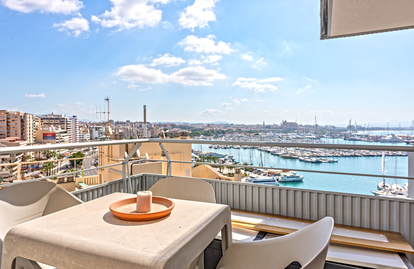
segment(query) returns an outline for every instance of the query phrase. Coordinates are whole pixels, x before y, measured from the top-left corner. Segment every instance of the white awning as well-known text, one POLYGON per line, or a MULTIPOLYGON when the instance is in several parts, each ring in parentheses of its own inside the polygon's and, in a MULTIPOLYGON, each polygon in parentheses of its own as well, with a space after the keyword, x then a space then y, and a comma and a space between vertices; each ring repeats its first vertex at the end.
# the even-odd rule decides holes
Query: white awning
POLYGON ((414 0, 321 0, 321 39, 327 39, 383 32, 414 28, 414 0))

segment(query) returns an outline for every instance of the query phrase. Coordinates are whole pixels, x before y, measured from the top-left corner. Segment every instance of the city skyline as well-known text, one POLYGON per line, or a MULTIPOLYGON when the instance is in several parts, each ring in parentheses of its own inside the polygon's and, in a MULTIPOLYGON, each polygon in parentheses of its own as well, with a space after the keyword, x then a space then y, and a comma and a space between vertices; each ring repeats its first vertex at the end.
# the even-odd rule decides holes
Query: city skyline
POLYGON ((1 109, 16 110, 36 114, 58 114, 77 115, 79 119, 96 120, 96 108, 104 110, 104 96, 111 97, 111 119, 141 121, 143 104, 147 105, 147 119, 151 122, 226 122, 251 124, 264 122, 279 123, 285 119, 304 124, 314 124, 316 115, 319 124, 347 125, 350 118, 359 125, 391 122, 390 126, 410 126, 414 109, 411 105, 414 56, 408 52, 414 44, 414 31, 410 30, 323 41, 319 40, 319 1, 304 1, 299 5, 286 1, 252 3, 248 1, 142 1, 138 4, 125 0, 96 2, 74 0, 70 1, 46 0, 37 5, 28 0, 2 0, 0 7, 0 67, 1 109))

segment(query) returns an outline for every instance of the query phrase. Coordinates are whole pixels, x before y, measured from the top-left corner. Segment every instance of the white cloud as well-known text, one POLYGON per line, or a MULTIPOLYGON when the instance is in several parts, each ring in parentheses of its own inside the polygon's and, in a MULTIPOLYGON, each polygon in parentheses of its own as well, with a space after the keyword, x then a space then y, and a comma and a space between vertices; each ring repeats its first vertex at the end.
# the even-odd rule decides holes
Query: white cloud
POLYGON ((235 86, 239 86, 242 88, 246 88, 251 90, 255 92, 260 92, 264 93, 268 91, 272 92, 273 91, 278 90, 276 86, 269 84, 260 84, 253 82, 241 82, 237 81, 231 85, 235 86))
POLYGON ((291 41, 287 41, 285 40, 282 42, 283 54, 288 55, 288 56, 293 55, 293 49, 299 48, 298 47, 298 46, 295 42, 291 41))
POLYGON ((221 55, 209 55, 211 56, 207 56, 207 58, 202 62, 207 63, 214 63, 219 61, 223 58, 222 57, 221 55))
POLYGON ((266 99, 257 99, 256 102, 262 102, 266 99))
POLYGON ((138 85, 134 84, 130 84, 126 87, 134 90, 137 90, 138 88, 138 91, 145 91, 151 89, 151 87, 144 88, 140 88, 138 85))
POLYGON ((228 110, 232 110, 233 108, 230 106, 233 104, 226 102, 224 103, 222 103, 222 105, 224 108, 224 109, 228 111, 228 110))
POLYGON ((193 35, 189 35, 191 36, 188 36, 180 42, 178 44, 182 46, 182 48, 183 46, 185 51, 193 51, 199 53, 203 53, 210 54, 208 53, 221 54, 228 54, 232 52, 234 50, 230 48, 230 43, 226 43, 222 41, 219 41, 216 46, 216 42, 213 40, 215 37, 214 35, 210 35, 205 38, 199 38, 193 35))
POLYGON ((264 83, 265 82, 270 82, 283 81, 283 79, 279 77, 272 77, 274 78, 269 78, 260 80, 260 82, 264 83))
POLYGON ((164 4, 169 2, 169 0, 109 0, 112 2, 113 6, 110 11, 106 11, 99 16, 92 16, 91 20, 99 24, 104 27, 111 28, 115 27, 119 30, 135 28, 152 27, 156 26, 161 20, 162 16, 162 11, 153 6, 158 3, 164 4))
POLYGON ((284 79, 276 77, 264 79, 250 78, 246 78, 242 77, 235 80, 237 81, 232 84, 232 86, 239 86, 242 88, 246 88, 251 90, 255 92, 265 92, 278 90, 279 89, 275 86, 265 82, 272 82, 281 81, 284 79))
POLYGON ((257 60, 253 66, 253 68, 260 70, 261 70, 261 67, 265 66, 269 63, 265 62, 264 63, 264 58, 260 58, 262 59, 257 60))
POLYGON ((150 65, 151 66, 163 65, 170 66, 177 66, 183 63, 185 63, 185 60, 181 59, 180 57, 176 57, 171 55, 167 53, 168 54, 163 55, 156 59, 154 59, 150 65))
POLYGON ((197 65, 208 64, 217 65, 219 63, 216 63, 222 59, 222 56, 220 55, 210 55, 206 57, 201 57, 205 59, 204 60, 200 60, 194 59, 189 60, 188 63, 191 66, 197 65))
POLYGON ((243 56, 242 54, 242 59, 249 61, 253 61, 253 57, 248 54, 244 54, 243 56))
POLYGON ((240 77, 242 78, 238 78, 237 81, 255 81, 258 79, 254 78, 248 78, 240 77))
POLYGON ((250 101, 246 98, 240 100, 241 102, 245 102, 250 101))
POLYGON ((181 69, 175 73, 171 74, 171 81, 185 85, 204 85, 202 86, 212 85, 213 80, 222 79, 226 79, 225 75, 219 73, 215 70, 209 70, 201 66, 192 66, 181 69))
POLYGON ((155 83, 160 84, 168 82, 173 82, 185 85, 189 85, 198 86, 198 85, 205 86, 212 85, 213 81, 219 79, 224 79, 227 77, 215 70, 209 70, 203 67, 199 66, 193 66, 184 68, 179 70, 175 72, 170 75, 164 73, 160 70, 149 68, 143 65, 129 65, 127 66, 120 67, 116 73, 116 75, 124 80, 132 82, 136 82, 155 83))
POLYGON ((314 82, 317 80, 305 77, 301 78, 310 82, 314 82))
POLYGON ((78 0, 1 0, 1 4, 6 7, 10 9, 25 13, 28 13, 36 11, 44 12, 57 13, 69 14, 78 12, 83 7, 83 3, 78 0))
POLYGON ((44 98, 47 96, 43 93, 39 94, 26 94, 25 97, 30 98, 44 98))
POLYGON ((116 73, 117 76, 127 81, 135 82, 156 83, 160 84, 165 83, 169 80, 169 75, 165 74, 160 70, 149 68, 143 65, 129 65, 120 67, 116 73))
POLYGON ((201 111, 201 115, 206 116, 213 116, 221 114, 221 111, 216 109, 208 109, 204 110, 202 113, 201 111))
POLYGON ((80 106, 84 104, 80 102, 76 102, 75 104, 76 106, 80 106))
POLYGON ((238 105, 239 103, 240 105, 240 101, 238 99, 234 99, 234 103, 238 105))
POLYGON ((297 92, 297 94, 303 93, 311 89, 312 87, 313 86, 309 84, 307 85, 303 88, 299 89, 297 92))
POLYGON ((195 27, 204 28, 207 26, 210 21, 216 21, 215 15, 213 11, 215 4, 218 0, 195 0, 193 5, 186 7, 179 20, 179 24, 184 28, 190 29, 194 30, 195 27))
POLYGON ((59 31, 65 31, 69 34, 71 34, 75 36, 75 37, 79 36, 82 32, 88 32, 89 30, 89 22, 85 19, 81 17, 76 17, 69 20, 67 20, 61 23, 55 24, 54 23, 53 27, 57 27, 59 31))
POLYGON ((195 65, 201 65, 202 63, 202 61, 200 60, 192 59, 188 61, 188 65, 192 66, 195 65))
POLYGON ((161 22, 162 27, 165 29, 171 30, 175 28, 174 27, 171 23, 167 21, 162 21, 164 22, 161 22))

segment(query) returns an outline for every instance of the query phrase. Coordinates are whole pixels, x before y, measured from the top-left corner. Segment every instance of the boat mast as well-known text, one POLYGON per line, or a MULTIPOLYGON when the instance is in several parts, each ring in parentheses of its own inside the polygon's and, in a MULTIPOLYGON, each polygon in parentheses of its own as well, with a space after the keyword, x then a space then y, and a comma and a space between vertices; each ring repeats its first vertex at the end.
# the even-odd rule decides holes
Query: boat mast
MULTIPOLYGON (((382 172, 384 176, 385 174, 385 153, 383 150, 382 155, 382 172)), ((383 176, 383 187, 385 190, 385 179, 383 176)))

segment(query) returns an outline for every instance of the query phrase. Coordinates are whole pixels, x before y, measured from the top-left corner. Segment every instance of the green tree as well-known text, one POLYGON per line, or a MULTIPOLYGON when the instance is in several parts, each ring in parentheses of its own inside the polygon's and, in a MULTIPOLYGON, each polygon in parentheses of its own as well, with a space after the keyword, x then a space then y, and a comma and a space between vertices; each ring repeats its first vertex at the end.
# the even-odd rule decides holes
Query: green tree
POLYGON ((61 154, 59 154, 58 156, 57 154, 57 159, 63 159, 65 157, 61 154))
POLYGON ((42 152, 43 155, 48 159, 49 159, 51 155, 50 156, 51 152, 52 151, 46 150, 42 152))
POLYGON ((54 151, 50 151, 50 157, 56 157, 57 155, 58 154, 54 151))
MULTIPOLYGON (((70 158, 69 156, 69 159, 82 158, 84 157, 84 154, 83 153, 79 151, 79 152, 74 153, 70 158)), ((84 160, 78 159, 80 160, 71 160, 70 161, 73 168, 74 166, 75 161, 76 161, 76 166, 79 167, 82 165, 83 161, 84 160)))

